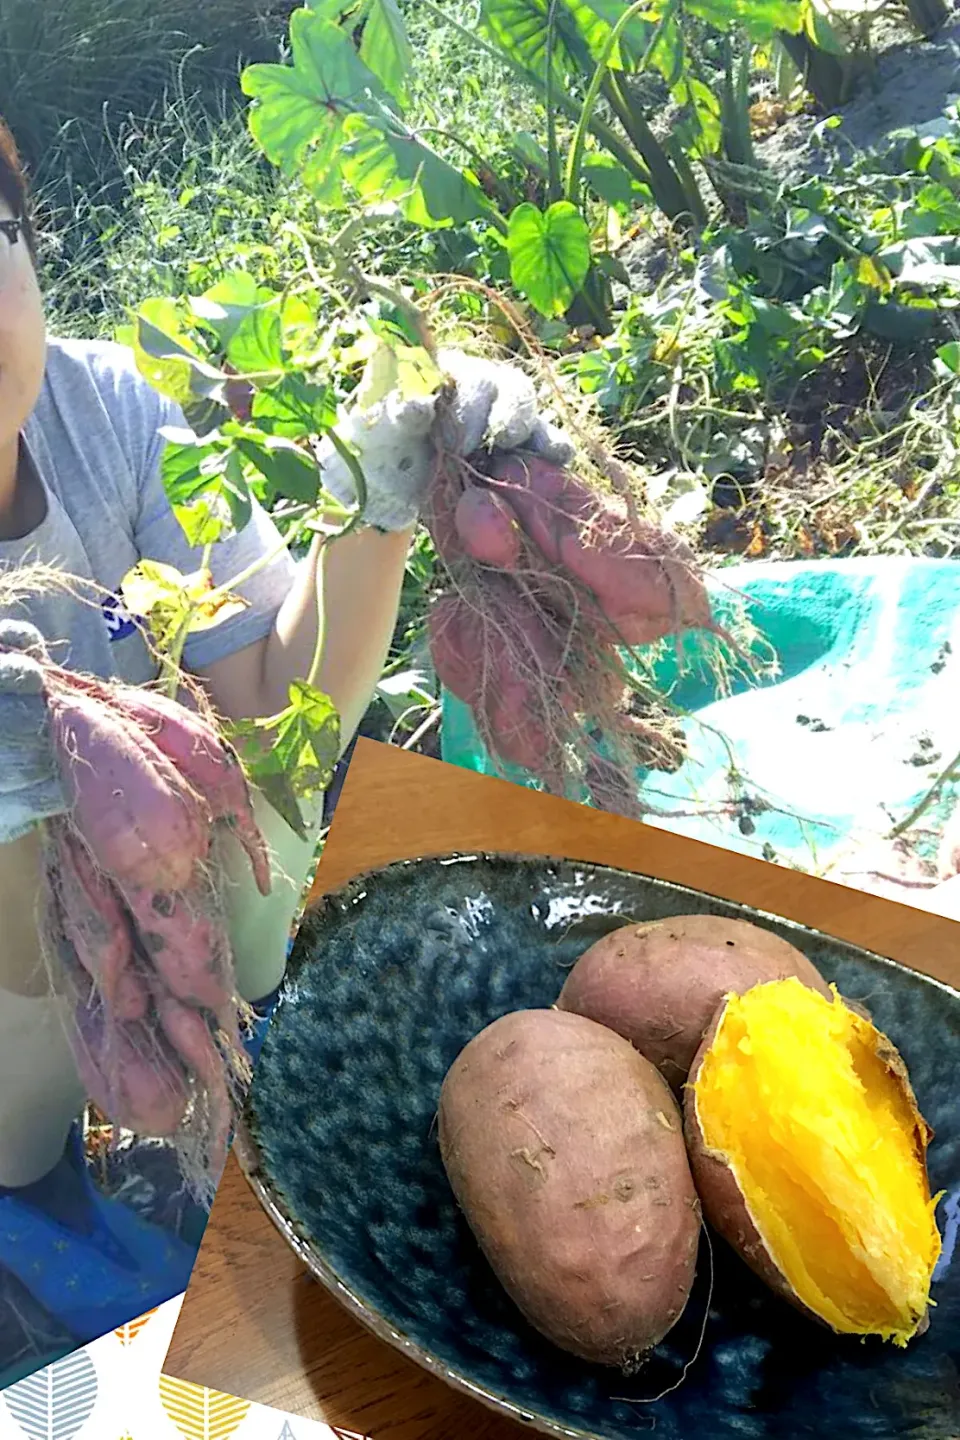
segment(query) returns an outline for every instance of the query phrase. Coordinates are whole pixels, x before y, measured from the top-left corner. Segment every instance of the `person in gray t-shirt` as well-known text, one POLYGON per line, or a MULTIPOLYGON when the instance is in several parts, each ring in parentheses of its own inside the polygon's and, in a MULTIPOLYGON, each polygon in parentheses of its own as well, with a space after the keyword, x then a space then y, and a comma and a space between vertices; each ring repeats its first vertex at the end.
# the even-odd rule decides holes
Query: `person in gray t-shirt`
MULTIPOLYGON (((60 592, 17 605, 15 619, 35 625, 53 658, 68 667, 141 685, 155 679, 155 665, 138 627, 124 612, 118 593, 126 573, 144 557, 190 572, 200 564, 175 517, 161 481, 162 426, 185 427, 183 413, 146 383, 129 351, 112 343, 68 341, 47 337, 22 174, 11 138, 0 121, 0 571, 38 559, 96 586, 100 608, 60 592)), ((431 399, 343 419, 362 458, 368 493, 363 526, 330 547, 321 571, 319 541, 299 565, 283 550, 240 589, 249 605, 224 624, 188 638, 183 663, 204 685, 220 713, 229 718, 263 717, 285 708, 291 682, 309 672, 317 640, 319 598, 325 616, 323 653, 317 683, 335 701, 345 749, 375 691, 394 628, 408 547, 430 477, 433 428, 441 422, 431 399)), ((40 882, 36 823, 63 808, 43 720, 3 677, 14 672, 8 655, 0 658, 0 1195, 42 1183, 61 1167, 66 1143, 86 1100, 65 1037, 61 1001, 50 992, 34 923, 40 882)), ((283 976, 289 931, 312 860, 315 834, 304 844, 257 795, 257 815, 275 858, 274 895, 267 901, 257 894, 239 852, 225 891, 240 994, 250 1001, 272 994, 283 976)), ((453 403, 444 421, 444 446, 471 454, 483 443, 569 458, 567 443, 539 417, 532 385, 518 370, 453 354, 441 358, 453 382, 453 403)), ((226 581, 278 549, 278 533, 265 511, 256 506, 245 529, 213 547, 214 582, 226 581)), ((329 441, 318 452, 325 489, 343 503, 354 503, 353 477, 329 441)))

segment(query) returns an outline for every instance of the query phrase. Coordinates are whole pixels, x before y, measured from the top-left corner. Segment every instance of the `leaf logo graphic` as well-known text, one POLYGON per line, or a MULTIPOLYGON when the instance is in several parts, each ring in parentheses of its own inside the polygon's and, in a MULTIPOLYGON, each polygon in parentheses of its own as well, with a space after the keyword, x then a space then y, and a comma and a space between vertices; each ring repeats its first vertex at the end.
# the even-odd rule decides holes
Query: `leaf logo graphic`
POLYGON ((157 1312, 157 1307, 152 1310, 147 1310, 127 1325, 121 1325, 114 1333, 118 1336, 120 1345, 128 1345, 137 1338, 148 1319, 157 1312))
POLYGON ((234 1433, 250 1409, 250 1402, 186 1382, 161 1376, 159 1383, 160 1398, 164 1409, 186 1440, 225 1440, 234 1433))
POLYGON ((122 1344, 126 1345, 132 1342, 156 1312, 155 1307, 134 1320, 118 1328, 115 1332, 122 1344))
POLYGON ((98 1388, 96 1370, 88 1355, 78 1351, 44 1370, 21 1381, 4 1391, 3 1398, 11 1415, 29 1440, 71 1440, 86 1422, 94 1407, 98 1388))

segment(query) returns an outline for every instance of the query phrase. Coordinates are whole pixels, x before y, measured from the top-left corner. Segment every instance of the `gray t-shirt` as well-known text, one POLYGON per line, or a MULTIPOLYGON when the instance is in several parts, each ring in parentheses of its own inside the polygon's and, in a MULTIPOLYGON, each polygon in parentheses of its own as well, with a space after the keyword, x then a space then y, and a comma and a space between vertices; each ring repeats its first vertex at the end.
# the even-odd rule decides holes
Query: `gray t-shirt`
MULTIPOLYGON (((46 496, 46 516, 37 528, 22 540, 0 541, 0 567, 9 568, 37 559, 102 588, 108 597, 95 605, 61 594, 32 599, 15 613, 34 622, 46 637, 55 659, 73 669, 142 685, 156 677, 156 667, 140 633, 119 602, 120 582, 141 559, 161 561, 186 573, 198 569, 201 555, 190 547, 163 490, 160 468, 165 442, 159 427, 186 425, 179 407, 156 392, 139 372, 131 350, 114 343, 49 339, 45 378, 39 400, 24 429, 24 441, 46 496)), ((188 638, 184 653, 185 666, 195 672, 266 637, 293 582, 296 562, 285 552, 239 589, 250 607, 221 625, 188 638)), ((213 546, 210 568, 218 585, 278 546, 279 534, 267 513, 257 506, 243 531, 213 546)))

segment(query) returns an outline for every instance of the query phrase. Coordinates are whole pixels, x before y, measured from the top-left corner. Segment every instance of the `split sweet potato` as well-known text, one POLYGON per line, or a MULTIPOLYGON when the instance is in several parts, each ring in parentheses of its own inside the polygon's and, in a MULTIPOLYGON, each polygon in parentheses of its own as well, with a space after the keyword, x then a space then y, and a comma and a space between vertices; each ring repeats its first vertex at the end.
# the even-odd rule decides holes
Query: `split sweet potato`
POLYGON ((902 1346, 926 1328, 931 1279, 941 1248, 926 1168, 926 1151, 932 1133, 920 1114, 903 1061, 887 1038, 834 992, 827 998, 792 977, 763 984, 724 1001, 693 1063, 685 1096, 685 1130, 692 1168, 706 1218, 763 1280, 798 1309, 842 1335, 877 1336, 902 1346))

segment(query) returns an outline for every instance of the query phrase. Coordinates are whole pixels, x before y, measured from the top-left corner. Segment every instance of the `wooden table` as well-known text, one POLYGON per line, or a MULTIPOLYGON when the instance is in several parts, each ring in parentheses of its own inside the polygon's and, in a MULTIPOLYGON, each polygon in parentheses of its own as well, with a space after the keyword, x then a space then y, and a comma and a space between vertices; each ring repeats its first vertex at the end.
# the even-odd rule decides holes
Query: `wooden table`
MULTIPOLYGON (((558 856, 608 864, 685 884, 801 922, 896 959, 960 989, 960 927, 951 921, 769 864, 564 802, 369 741, 361 741, 354 755, 310 899, 338 888, 358 873, 399 859, 483 849, 558 856)), ((232 1158, 220 1187, 164 1369, 168 1375, 327 1423, 343 1437, 395 1440, 514 1440, 530 1432, 493 1414, 429 1376, 357 1325, 303 1269, 264 1213, 232 1158)))

